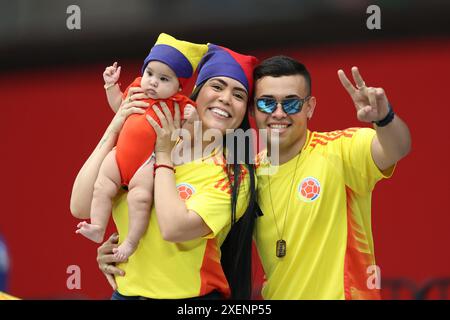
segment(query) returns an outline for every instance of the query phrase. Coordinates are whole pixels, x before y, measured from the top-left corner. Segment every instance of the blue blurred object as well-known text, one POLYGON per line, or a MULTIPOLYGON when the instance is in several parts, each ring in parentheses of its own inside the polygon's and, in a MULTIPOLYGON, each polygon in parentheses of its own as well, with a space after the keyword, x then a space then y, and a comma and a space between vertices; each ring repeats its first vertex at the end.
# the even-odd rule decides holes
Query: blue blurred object
POLYGON ((7 291, 7 284, 9 268, 9 258, 7 249, 6 244, 3 239, 1 235, 0 236, 0 291, 7 291))

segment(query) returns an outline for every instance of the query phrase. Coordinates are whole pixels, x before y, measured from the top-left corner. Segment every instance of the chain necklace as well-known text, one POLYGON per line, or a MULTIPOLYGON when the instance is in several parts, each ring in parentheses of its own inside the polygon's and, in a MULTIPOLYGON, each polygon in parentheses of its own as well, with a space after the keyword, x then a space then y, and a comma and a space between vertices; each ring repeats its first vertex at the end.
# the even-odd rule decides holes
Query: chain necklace
POLYGON ((285 228, 285 224, 287 219, 287 215, 288 215, 291 196, 294 183, 298 166, 298 163, 300 158, 300 154, 298 154, 297 158, 294 172, 291 184, 290 190, 287 207, 284 216, 283 228, 281 234, 280 234, 279 230, 274 211, 274 209, 272 197, 270 177, 270 173, 268 178, 269 186, 269 193, 271 204, 272 213, 273 219, 275 223, 276 228, 279 239, 276 243, 276 255, 279 259, 280 258, 284 257, 286 254, 287 245, 285 240, 283 238, 285 228))

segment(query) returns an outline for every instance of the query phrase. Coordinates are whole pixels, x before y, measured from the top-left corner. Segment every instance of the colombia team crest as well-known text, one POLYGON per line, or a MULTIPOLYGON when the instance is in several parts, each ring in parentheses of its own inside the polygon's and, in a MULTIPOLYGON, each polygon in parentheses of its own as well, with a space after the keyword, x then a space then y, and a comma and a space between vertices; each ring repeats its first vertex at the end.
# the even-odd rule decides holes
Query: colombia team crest
POLYGON ((176 186, 178 193, 180 198, 184 201, 188 200, 195 192, 195 188, 191 185, 187 183, 181 183, 176 186))
POLYGON ((307 202, 312 202, 316 200, 318 198, 320 194, 321 188, 319 181, 313 177, 307 177, 302 180, 298 187, 298 193, 297 191, 298 196, 302 201, 307 202))

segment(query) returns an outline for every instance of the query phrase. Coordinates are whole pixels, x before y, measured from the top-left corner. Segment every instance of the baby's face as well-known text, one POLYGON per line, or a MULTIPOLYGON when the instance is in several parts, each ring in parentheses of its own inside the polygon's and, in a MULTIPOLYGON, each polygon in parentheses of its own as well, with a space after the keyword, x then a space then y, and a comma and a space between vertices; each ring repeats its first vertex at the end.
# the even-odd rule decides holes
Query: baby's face
POLYGON ((141 87, 148 96, 153 99, 164 99, 168 98, 178 92, 180 87, 178 79, 176 75, 172 69, 164 63, 157 61, 150 61, 147 66, 141 80, 141 87))

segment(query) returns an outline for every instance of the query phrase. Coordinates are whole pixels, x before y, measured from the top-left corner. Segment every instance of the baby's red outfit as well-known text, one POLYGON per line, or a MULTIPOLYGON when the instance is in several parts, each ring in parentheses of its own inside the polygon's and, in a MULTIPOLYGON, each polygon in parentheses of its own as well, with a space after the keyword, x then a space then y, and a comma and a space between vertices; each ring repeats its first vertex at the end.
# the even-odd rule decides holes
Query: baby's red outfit
MULTIPOLYGON (((155 104, 162 102, 166 103, 173 117, 174 114, 174 101, 179 104, 181 120, 183 118, 184 108, 188 103, 195 107, 195 103, 187 97, 177 92, 176 94, 166 99, 146 99, 141 100, 150 104, 144 114, 132 114, 126 119, 119 136, 116 148, 116 159, 121 176, 121 181, 122 185, 127 186, 136 172, 153 153, 156 140, 156 132, 145 117, 148 115, 161 125, 159 118, 156 114, 152 107, 155 104)), ((131 84, 123 94, 123 99, 127 96, 128 90, 132 87, 140 87, 141 77, 137 77, 131 84)))

